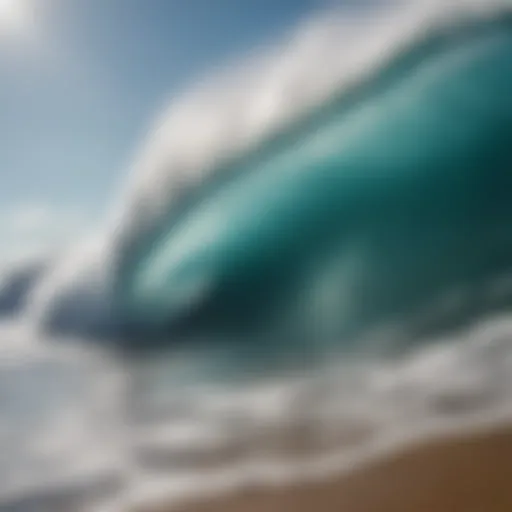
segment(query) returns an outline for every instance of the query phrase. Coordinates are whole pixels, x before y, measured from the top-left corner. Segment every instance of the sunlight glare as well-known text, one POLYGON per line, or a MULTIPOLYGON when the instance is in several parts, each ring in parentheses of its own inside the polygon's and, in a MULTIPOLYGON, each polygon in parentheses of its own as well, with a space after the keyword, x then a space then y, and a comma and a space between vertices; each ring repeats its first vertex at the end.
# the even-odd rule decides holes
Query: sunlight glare
POLYGON ((27 29, 30 21, 25 0, 0 0, 0 33, 11 32, 22 32, 27 29))

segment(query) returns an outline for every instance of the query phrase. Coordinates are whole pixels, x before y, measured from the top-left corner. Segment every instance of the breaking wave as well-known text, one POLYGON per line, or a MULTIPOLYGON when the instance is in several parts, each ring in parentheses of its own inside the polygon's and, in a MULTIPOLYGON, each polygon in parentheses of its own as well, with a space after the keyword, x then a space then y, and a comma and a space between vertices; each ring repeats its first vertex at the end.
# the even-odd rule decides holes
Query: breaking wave
POLYGON ((11 271, 0 283, 2 356, 0 374, 8 400, 0 424, 0 447, 11 446, 0 466, 0 475, 12 460, 19 461, 10 491, 44 476, 48 464, 67 475, 70 460, 80 458, 71 445, 86 451, 98 434, 97 398, 86 391, 103 382, 101 394, 115 385, 103 377, 116 372, 138 383, 136 428, 114 446, 123 459, 113 472, 132 485, 136 474, 150 480, 168 464, 175 473, 209 457, 227 464, 226 481, 236 472, 241 479, 292 471, 274 465, 275 453, 257 472, 237 447, 249 448, 262 440, 240 440, 220 421, 228 417, 268 428, 279 440, 303 421, 334 428, 318 435, 335 443, 354 425, 363 446, 401 436, 406 431, 467 419, 509 405, 511 365, 509 308, 512 297, 512 204, 509 199, 512 157, 512 11, 506 2, 447 1, 380 2, 370 9, 325 11, 290 33, 280 48, 251 57, 177 99, 152 130, 126 188, 121 191, 101 232, 56 257, 11 271), (160 351, 133 359, 109 351, 99 365, 82 356, 61 359, 56 338, 79 340, 84 345, 146 348, 156 343, 160 351), (233 389, 182 391, 184 384, 201 383, 206 377, 248 372, 241 360, 257 364, 267 378, 233 389), (273 380, 290 360, 311 370, 316 360, 326 370, 321 387, 313 375, 273 380), (53 448, 47 439, 65 424, 70 445, 53 448), (30 413, 15 404, 42 403, 30 413), (17 428, 27 417, 31 427, 17 428), (54 397, 45 402, 37 394, 54 397))

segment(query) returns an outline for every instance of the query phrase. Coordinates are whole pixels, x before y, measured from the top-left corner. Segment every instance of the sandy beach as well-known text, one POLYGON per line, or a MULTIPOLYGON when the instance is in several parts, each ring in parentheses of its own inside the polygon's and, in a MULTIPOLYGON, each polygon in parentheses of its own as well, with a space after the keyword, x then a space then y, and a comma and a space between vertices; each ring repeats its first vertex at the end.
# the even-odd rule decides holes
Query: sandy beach
POLYGON ((227 496, 171 507, 162 504, 148 509, 138 509, 132 512, 275 512, 281 511, 310 512, 431 512, 510 512, 512 508, 512 484, 509 479, 512 472, 512 429, 508 427, 497 427, 475 434, 450 435, 444 438, 420 443, 397 451, 392 455, 343 476, 333 476, 320 483, 303 484, 275 489, 246 490, 227 496))

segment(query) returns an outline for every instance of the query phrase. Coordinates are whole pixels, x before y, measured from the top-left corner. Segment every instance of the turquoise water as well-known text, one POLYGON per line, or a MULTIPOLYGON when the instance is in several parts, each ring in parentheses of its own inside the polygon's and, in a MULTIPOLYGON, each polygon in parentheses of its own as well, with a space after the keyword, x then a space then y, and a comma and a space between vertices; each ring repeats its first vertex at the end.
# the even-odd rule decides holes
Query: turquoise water
POLYGON ((373 328, 394 321, 406 321, 444 295, 464 288, 469 298, 458 315, 476 315, 484 306, 478 300, 479 286, 508 272, 512 261, 512 204, 509 199, 512 157, 512 25, 507 17, 462 27, 450 33, 432 34, 401 55, 366 83, 323 106, 319 111, 231 165, 232 169, 205 183, 184 208, 153 230, 141 246, 132 248, 119 280, 121 314, 131 327, 166 338, 249 339, 269 340, 302 339, 318 345, 325 339, 342 345, 373 328))

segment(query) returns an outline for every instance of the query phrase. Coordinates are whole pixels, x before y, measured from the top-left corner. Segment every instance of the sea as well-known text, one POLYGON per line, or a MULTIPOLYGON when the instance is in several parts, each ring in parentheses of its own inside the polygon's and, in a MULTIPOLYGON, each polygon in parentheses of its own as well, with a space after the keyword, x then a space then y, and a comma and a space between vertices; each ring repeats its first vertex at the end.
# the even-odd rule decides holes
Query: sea
POLYGON ((335 5, 305 19, 277 44, 233 63, 174 99, 151 129, 101 232, 63 251, 3 268, 0 281, 0 511, 72 512, 141 510, 156 503, 178 504, 192 497, 210 497, 236 489, 275 486, 349 472, 410 442, 512 420, 512 206, 507 195, 512 183, 512 3, 480 0, 389 0, 349 9, 335 5))

